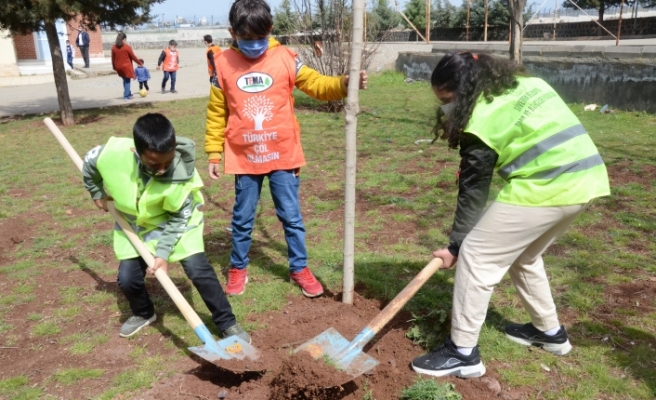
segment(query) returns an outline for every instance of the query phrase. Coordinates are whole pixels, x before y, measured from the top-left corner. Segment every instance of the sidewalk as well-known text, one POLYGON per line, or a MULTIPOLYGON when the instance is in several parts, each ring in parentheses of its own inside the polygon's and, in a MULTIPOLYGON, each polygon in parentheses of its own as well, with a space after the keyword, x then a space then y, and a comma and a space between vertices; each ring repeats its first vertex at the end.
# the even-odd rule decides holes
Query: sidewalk
MULTIPOLYGON (((68 79, 69 92, 74 110, 112 106, 143 102, 170 101, 176 99, 207 97, 209 93, 209 80, 205 58, 205 48, 180 48, 180 69, 178 73, 176 86, 177 94, 168 93, 164 94, 159 93, 163 72, 155 70, 161 50, 134 50, 137 57, 144 59, 146 66, 150 71, 152 78, 149 82, 151 93, 144 99, 138 95, 138 83, 134 80, 131 85, 135 100, 127 101, 123 100, 122 79, 116 75, 99 76, 82 79, 68 79)), ((21 81, 16 86, 0 87, 0 118, 16 115, 33 114, 59 111, 56 89, 52 75, 34 76, 1 79, 17 79, 21 81)), ((111 68, 111 63, 97 65, 91 64, 90 72, 107 73, 111 68)), ((171 85, 169 80, 167 91, 171 85)), ((110 56, 106 51, 106 57, 110 56)))

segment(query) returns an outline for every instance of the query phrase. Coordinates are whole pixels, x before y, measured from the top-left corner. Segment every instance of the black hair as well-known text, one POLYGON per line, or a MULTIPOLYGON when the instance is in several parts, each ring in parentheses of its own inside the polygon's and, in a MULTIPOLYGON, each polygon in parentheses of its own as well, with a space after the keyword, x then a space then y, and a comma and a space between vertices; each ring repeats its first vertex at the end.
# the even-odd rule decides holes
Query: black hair
POLYGON ((229 12, 229 20, 233 33, 239 37, 262 37, 268 35, 273 25, 273 19, 270 7, 264 0, 236 0, 232 5, 229 12))
POLYGON ((174 40, 170 40, 169 42, 169 46, 177 46, 178 43, 174 40))
POLYGON ((142 155, 146 149, 158 153, 167 153, 175 150, 176 146, 176 139, 174 127, 171 123, 164 115, 157 113, 148 113, 138 118, 133 128, 133 137, 137 154, 142 155))
POLYGON ((516 64, 509 60, 500 59, 484 53, 473 54, 467 51, 452 51, 444 55, 432 72, 431 81, 432 87, 454 93, 455 109, 449 118, 445 118, 444 114, 438 106, 437 119, 433 132, 436 138, 446 139, 450 148, 457 149, 459 145, 462 132, 468 124, 475 106, 481 94, 489 104, 493 100, 494 96, 498 96, 517 86, 516 76, 527 76, 526 71, 523 66, 516 64))
POLYGON ((203 38, 206 43, 212 43, 213 41, 213 40, 212 36, 208 34, 209 35, 204 35, 204 37, 203 38))
POLYGON ((143 67, 144 61, 143 59, 139 59, 139 60, 142 64, 143 67))
POLYGON ((127 38, 126 34, 122 32, 119 32, 117 35, 115 44, 117 48, 121 48, 123 45, 123 40, 127 38))

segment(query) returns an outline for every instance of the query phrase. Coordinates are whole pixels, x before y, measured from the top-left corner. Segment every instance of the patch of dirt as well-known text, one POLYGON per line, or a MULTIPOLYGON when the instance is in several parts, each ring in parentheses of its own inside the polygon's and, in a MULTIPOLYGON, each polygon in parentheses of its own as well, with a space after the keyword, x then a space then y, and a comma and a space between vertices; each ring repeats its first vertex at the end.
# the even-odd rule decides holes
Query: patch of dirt
POLYGON ((607 168, 611 184, 611 186, 620 186, 629 183, 637 183, 645 187, 650 187, 651 183, 656 175, 656 166, 649 165, 642 163, 635 163, 629 160, 625 160, 614 164, 608 165, 607 168))
MULTIPOLYGON (((293 349, 332 326, 349 341, 380 311, 383 305, 379 301, 364 298, 356 293, 354 306, 343 304, 337 296, 330 294, 317 299, 291 297, 282 310, 249 317, 267 324, 265 328, 252 332, 253 344, 263 353, 259 361, 234 361, 211 364, 203 360, 192 358, 181 360, 175 368, 185 372, 169 380, 160 381, 149 390, 132 398, 136 399, 153 400, 179 399, 188 397, 215 399, 220 394, 226 394, 226 399, 273 400, 294 399, 333 400, 342 399, 359 400, 364 397, 366 387, 379 400, 399 398, 403 388, 412 384, 416 376, 409 365, 412 359, 424 352, 404 336, 410 325, 410 316, 404 313, 397 315, 365 348, 365 352, 379 361, 379 365, 371 372, 352 380, 342 372, 300 353, 292 355, 293 349)), ((479 399, 496 398, 496 388, 490 388, 489 381, 498 381, 499 377, 492 362, 485 377, 467 380, 450 377, 440 381, 454 383, 464 399, 479 399)), ((500 392, 513 399, 527 398, 527 393, 504 389, 500 392)))
MULTIPOLYGON (((4 219, 0 219, 0 267, 11 263, 13 259, 12 255, 19 246, 29 246, 38 230, 39 226, 35 224, 27 224, 25 219, 44 220, 51 220, 50 216, 46 214, 22 214, 24 215, 4 219)), ((24 192, 19 189, 12 189, 9 194, 21 198, 24 192)))

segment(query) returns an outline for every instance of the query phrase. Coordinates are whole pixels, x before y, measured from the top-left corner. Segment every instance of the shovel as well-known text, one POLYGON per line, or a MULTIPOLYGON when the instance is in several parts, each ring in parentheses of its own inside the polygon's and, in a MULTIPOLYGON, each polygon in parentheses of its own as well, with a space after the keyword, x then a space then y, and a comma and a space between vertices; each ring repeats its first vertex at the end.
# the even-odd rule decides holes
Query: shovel
POLYGON ((363 352, 364 347, 403 307, 435 272, 442 266, 443 262, 441 258, 434 258, 422 270, 367 326, 350 342, 332 327, 295 349, 294 353, 301 351, 306 351, 315 359, 326 357, 341 371, 354 378, 373 369, 380 362, 363 352))
MULTIPOLYGON (((178 308, 198 337, 204 344, 204 346, 190 347, 189 350, 205 360, 212 362, 223 360, 242 360, 246 358, 253 360, 259 359, 259 352, 255 347, 235 335, 215 342, 211 333, 174 284, 164 270, 158 269, 154 274, 178 308)), ((149 267, 154 266, 154 258, 126 220, 115 208, 112 202, 108 202, 107 206, 109 211, 149 267)), ((45 118, 44 122, 80 171, 82 171, 83 164, 82 160, 59 129, 50 118, 45 118)))

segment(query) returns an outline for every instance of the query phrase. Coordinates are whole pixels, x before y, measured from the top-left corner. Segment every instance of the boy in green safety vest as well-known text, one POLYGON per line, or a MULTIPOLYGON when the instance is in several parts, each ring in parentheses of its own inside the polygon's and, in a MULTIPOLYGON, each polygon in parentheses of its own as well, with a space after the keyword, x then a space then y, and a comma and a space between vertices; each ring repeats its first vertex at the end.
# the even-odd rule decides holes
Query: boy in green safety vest
POLYGON ((248 343, 252 342, 249 335, 240 328, 214 270, 204 254, 203 227, 203 215, 199 208, 205 203, 199 189, 204 185, 195 167, 195 144, 191 139, 176 137, 174 128, 168 119, 162 115, 149 113, 138 118, 133 128, 133 139, 112 137, 104 146, 98 146, 87 153, 84 159, 83 172, 84 183, 98 209, 107 210, 107 200, 114 200, 117 211, 121 212, 155 257, 155 265, 149 268, 119 226, 115 225, 113 234, 115 255, 120 260, 117 282, 128 301, 133 315, 124 323, 119 332, 120 337, 129 337, 156 320, 154 306, 147 292, 144 281, 146 273, 153 274, 159 268, 168 271, 168 263, 179 261, 211 313, 213 321, 225 336, 237 335, 248 343))
POLYGON ((449 246, 433 253, 433 257, 443 259, 445 269, 457 265, 454 287, 451 334, 438 349, 413 360, 412 367, 417 372, 434 376, 456 375, 462 377, 479 377, 485 373, 477 344, 493 289, 508 271, 531 321, 525 324, 510 324, 505 328, 506 338, 523 345, 536 345, 556 355, 566 355, 572 349, 565 327, 560 324, 541 255, 589 205, 592 199, 610 194, 607 171, 595 145, 577 118, 553 89, 543 80, 527 76, 522 66, 484 54, 474 54, 464 51, 446 53, 434 70, 431 79, 432 90, 441 103, 433 133, 447 141, 450 148, 459 149, 461 157, 457 206, 449 246), (494 170, 507 182, 490 206, 485 209, 494 170))

